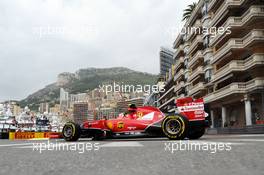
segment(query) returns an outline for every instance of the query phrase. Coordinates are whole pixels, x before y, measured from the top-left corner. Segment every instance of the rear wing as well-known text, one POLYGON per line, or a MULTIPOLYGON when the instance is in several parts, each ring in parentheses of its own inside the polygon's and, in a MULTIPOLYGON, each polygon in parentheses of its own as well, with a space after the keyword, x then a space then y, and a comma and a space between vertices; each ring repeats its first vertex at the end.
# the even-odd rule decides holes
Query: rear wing
POLYGON ((189 121, 201 120, 205 120, 204 102, 203 98, 197 99, 194 100, 194 99, 190 97, 188 97, 184 98, 176 99, 175 103, 178 111, 180 113, 189 119, 189 121))

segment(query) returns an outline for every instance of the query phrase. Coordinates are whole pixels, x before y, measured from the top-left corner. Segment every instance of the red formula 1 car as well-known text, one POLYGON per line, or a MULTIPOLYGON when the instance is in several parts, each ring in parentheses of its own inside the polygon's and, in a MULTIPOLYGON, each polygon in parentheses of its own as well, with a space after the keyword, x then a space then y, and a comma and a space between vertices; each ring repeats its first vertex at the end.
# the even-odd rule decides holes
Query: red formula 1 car
POLYGON ((186 137, 190 139, 198 139, 203 135, 208 124, 207 120, 205 120, 205 115, 203 99, 199 99, 195 100, 189 97, 185 98, 175 100, 176 106, 176 112, 172 114, 165 114, 161 112, 158 108, 148 106, 140 107, 136 107, 135 105, 131 105, 126 113, 120 114, 117 118, 113 119, 106 119, 90 121, 86 121, 79 125, 75 123, 71 122, 66 123, 64 127, 62 132, 63 136, 66 141, 77 141, 81 137, 92 138, 96 140, 110 138, 127 135, 132 135, 137 136, 137 134, 150 137, 153 136, 165 136, 171 139, 183 139, 186 137))

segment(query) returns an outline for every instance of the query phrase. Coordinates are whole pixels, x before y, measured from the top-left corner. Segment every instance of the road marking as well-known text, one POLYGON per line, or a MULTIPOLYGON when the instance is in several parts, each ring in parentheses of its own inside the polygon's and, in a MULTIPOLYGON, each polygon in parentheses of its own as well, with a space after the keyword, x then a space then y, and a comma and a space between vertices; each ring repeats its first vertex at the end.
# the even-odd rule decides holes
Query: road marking
POLYGON ((226 141, 204 141, 200 140, 202 141, 196 140, 198 141, 190 140, 178 140, 176 141, 165 141, 162 143, 174 143, 181 144, 179 143, 186 144, 208 144, 206 145, 213 144, 224 144, 239 145, 244 145, 247 143, 232 142, 224 140, 226 141))
POLYGON ((19 146, 31 145, 34 143, 25 143, 21 144, 8 144, 0 145, 0 147, 6 147, 19 146))
POLYGON ((264 142, 264 139, 225 139, 225 141, 232 141, 245 142, 264 142))
POLYGON ((44 140, 49 140, 49 138, 35 138, 31 139, 26 139, 30 141, 36 141, 34 140, 40 141, 42 140, 46 141, 44 140))
POLYGON ((228 137, 264 137, 264 134, 254 134, 246 135, 248 134, 244 134, 240 135, 228 135, 228 137))
POLYGON ((133 142, 129 141, 131 142, 115 142, 107 143, 99 146, 102 147, 142 147, 143 145, 141 143, 137 142, 133 142))
MULTIPOLYGON (((46 142, 41 142, 47 145, 43 145, 40 143, 33 143, 25 145, 12 145, 16 147, 13 148, 27 149, 28 148, 39 148, 44 146, 48 148, 49 147, 60 147, 64 145, 84 144, 82 142, 66 143, 57 143, 52 144, 52 142, 49 144, 44 143, 46 142)), ((138 142, 134 142, 128 141, 130 142, 125 142, 121 141, 123 142, 114 142, 99 144, 99 147, 113 148, 116 147, 143 147, 144 145, 138 142)))

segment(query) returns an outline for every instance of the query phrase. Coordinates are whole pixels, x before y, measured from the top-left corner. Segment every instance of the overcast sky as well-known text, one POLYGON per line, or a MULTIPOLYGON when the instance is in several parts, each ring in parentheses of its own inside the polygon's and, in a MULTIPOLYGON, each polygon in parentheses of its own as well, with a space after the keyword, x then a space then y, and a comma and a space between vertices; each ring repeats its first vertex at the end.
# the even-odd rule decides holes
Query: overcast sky
POLYGON ((0 0, 0 100, 22 99, 37 90, 48 84, 55 82, 58 74, 62 72, 74 72, 80 68, 93 67, 105 67, 122 66, 141 71, 157 74, 159 71, 159 52, 160 46, 172 47, 172 44, 178 32, 177 31, 183 24, 181 21, 183 9, 195 0, 82 0, 0 0))

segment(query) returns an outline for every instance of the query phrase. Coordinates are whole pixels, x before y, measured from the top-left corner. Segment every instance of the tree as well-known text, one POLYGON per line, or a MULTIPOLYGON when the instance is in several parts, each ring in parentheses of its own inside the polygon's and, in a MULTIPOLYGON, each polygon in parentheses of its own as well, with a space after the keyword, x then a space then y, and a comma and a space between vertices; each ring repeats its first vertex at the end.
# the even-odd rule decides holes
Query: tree
POLYGON ((190 17, 197 4, 195 1, 193 4, 188 5, 188 6, 184 11, 183 17, 182 21, 188 20, 190 17))

